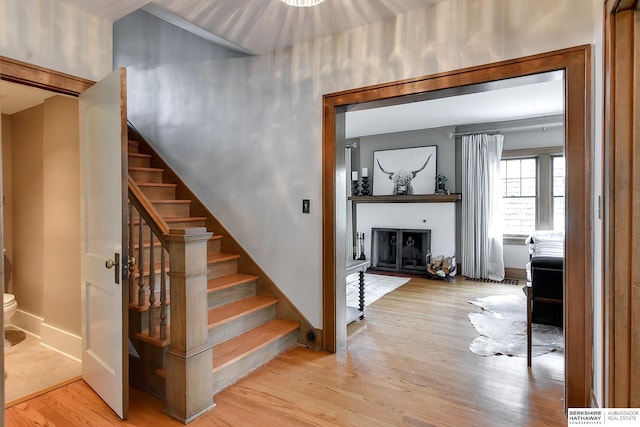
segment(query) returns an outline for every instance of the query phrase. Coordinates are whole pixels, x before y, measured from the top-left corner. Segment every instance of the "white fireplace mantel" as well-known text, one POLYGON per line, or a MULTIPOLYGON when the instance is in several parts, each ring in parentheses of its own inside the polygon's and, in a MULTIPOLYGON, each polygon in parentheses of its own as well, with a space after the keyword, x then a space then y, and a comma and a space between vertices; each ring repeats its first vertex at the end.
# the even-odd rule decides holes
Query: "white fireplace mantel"
POLYGON ((437 194, 415 195, 397 195, 375 196, 352 196, 347 199, 357 203, 449 203, 461 200, 461 194, 457 193, 450 194, 437 194))

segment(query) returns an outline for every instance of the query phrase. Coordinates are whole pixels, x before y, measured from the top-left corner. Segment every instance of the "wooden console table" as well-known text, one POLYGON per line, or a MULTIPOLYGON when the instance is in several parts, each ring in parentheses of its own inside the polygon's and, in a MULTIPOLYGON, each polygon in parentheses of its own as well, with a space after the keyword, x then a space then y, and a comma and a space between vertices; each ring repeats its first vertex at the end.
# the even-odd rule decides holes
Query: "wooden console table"
POLYGON ((363 320, 365 316, 364 315, 365 302, 364 297, 364 285, 365 287, 364 272, 370 267, 370 262, 367 260, 346 260, 346 276, 359 271, 359 307, 357 308, 347 306, 347 324, 359 319, 363 320))

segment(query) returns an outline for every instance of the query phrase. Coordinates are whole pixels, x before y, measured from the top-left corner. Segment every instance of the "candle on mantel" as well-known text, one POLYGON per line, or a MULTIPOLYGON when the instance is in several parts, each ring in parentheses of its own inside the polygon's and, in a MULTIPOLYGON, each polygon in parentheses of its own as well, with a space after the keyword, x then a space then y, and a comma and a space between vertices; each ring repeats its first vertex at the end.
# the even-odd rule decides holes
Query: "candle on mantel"
POLYGON ((368 177, 368 168, 364 167, 363 169, 362 167, 362 177, 365 178, 363 177, 368 177))
POLYGON ((356 171, 352 171, 352 181, 357 181, 358 179, 358 172, 356 171))

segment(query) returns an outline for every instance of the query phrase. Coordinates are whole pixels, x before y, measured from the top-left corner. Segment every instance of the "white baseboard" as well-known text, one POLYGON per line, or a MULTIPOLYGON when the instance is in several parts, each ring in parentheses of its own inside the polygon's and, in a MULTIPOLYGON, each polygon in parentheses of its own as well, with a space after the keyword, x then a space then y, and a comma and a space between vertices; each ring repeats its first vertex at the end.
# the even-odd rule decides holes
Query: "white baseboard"
POLYGON ((41 337, 41 326, 44 322, 44 319, 24 311, 18 309, 15 315, 14 315, 10 324, 27 332, 39 338, 41 337))
POLYGON ((16 327, 39 338, 42 344, 49 348, 75 360, 80 361, 82 356, 82 342, 81 337, 46 323, 43 318, 34 315, 18 309, 12 320, 11 325, 16 327))
POLYGON ((82 351, 82 341, 80 336, 75 335, 51 325, 43 322, 41 329, 41 344, 46 346, 71 358, 81 363, 82 351))

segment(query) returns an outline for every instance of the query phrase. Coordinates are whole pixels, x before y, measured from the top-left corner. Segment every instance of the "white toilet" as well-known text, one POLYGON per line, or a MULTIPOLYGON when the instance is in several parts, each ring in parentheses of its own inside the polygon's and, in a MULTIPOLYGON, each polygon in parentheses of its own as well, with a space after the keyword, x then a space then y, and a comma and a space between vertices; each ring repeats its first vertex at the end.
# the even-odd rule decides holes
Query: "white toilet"
MULTIPOLYGON (((3 307, 4 315, 3 313, 5 327, 10 324, 11 319, 15 314, 17 310, 18 305, 14 295, 12 294, 4 293, 3 303, 3 307)), ((4 342, 4 347, 6 348, 11 347, 11 344, 5 337, 4 342)))

